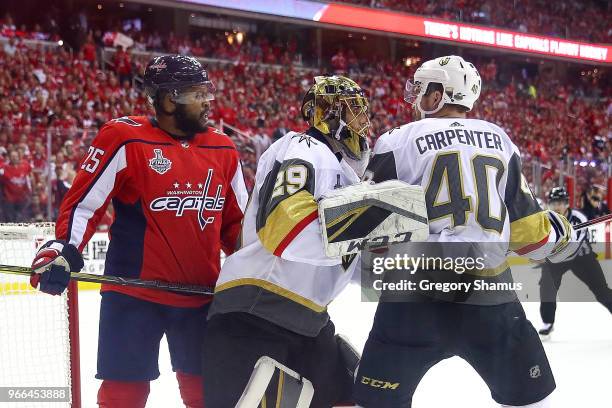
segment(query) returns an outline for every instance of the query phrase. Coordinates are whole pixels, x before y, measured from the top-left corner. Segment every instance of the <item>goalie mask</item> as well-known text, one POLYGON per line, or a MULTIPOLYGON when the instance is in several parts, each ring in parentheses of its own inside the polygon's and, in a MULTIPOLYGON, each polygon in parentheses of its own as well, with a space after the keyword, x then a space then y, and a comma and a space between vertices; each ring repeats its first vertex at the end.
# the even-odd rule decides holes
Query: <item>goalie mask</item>
POLYGON ((435 114, 447 104, 451 104, 463 106, 471 110, 475 102, 479 98, 482 86, 481 78, 477 70, 472 63, 465 61, 461 56, 444 56, 423 63, 416 71, 414 75, 414 82, 407 81, 404 96, 405 101, 413 105, 421 114, 421 120, 427 115, 435 114), (421 105, 421 99, 426 93, 430 83, 442 84, 443 90, 442 100, 434 110, 428 111, 424 110, 421 105))
POLYGON ((353 160, 362 160, 368 151, 368 136, 370 131, 369 108, 368 100, 360 86, 348 77, 335 76, 318 76, 314 78, 314 83, 304 97, 301 110, 303 118, 313 127, 320 131, 330 142, 332 149, 353 160))

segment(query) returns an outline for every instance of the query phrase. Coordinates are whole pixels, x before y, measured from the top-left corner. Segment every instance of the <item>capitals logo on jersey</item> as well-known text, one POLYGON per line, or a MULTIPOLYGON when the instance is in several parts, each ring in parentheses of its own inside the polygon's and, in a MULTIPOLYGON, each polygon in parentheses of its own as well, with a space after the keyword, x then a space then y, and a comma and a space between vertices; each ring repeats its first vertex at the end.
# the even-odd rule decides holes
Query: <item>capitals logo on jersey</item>
MULTIPOLYGON (((176 191, 171 195, 156 198, 150 204, 150 209, 157 212, 162 211, 171 211, 175 212, 175 216, 179 217, 183 215, 185 211, 198 211, 198 223, 203 231, 209 223, 213 223, 215 219, 215 213, 222 211, 225 203, 225 197, 221 195, 222 189, 222 185, 218 183, 214 196, 209 194, 214 171, 209 168, 206 181, 197 185, 202 189, 201 194, 196 195, 189 194, 199 192, 197 191, 188 190, 186 195, 182 197, 178 196, 176 191)), ((192 184, 186 184, 190 187, 192 184)), ((173 186, 177 187, 178 183, 173 186)))

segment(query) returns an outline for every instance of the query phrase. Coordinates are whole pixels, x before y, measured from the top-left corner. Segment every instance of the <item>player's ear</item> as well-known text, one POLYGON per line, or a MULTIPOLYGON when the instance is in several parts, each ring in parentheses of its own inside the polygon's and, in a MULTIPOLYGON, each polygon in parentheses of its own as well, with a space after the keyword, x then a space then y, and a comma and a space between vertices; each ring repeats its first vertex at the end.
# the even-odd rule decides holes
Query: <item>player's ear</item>
POLYGON ((161 108, 162 112, 166 113, 167 114, 173 114, 176 109, 176 103, 172 101, 171 96, 169 92, 167 92, 160 96, 159 104, 161 108))
POLYGON ((443 97, 442 91, 436 90, 433 94, 434 99, 433 102, 433 109, 437 108, 442 101, 443 97))

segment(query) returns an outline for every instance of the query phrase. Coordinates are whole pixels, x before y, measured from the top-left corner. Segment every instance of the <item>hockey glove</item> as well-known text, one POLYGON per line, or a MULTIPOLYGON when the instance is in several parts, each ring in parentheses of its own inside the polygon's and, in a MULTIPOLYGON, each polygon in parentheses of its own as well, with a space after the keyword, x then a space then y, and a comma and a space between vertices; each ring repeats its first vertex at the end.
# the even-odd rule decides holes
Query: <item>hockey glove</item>
POLYGON ((44 244, 38 251, 32 263, 32 269, 34 273, 30 278, 30 284, 35 288, 39 287, 39 290, 45 293, 56 295, 62 294, 67 287, 70 280, 70 272, 78 272, 83 268, 84 264, 83 258, 75 246, 58 240, 51 240, 44 244))
POLYGON ((555 232, 557 238, 551 253, 547 258, 551 263, 559 263, 564 261, 575 253, 578 249, 581 243, 578 241, 576 232, 566 217, 555 212, 549 210, 548 215, 551 226, 555 232))

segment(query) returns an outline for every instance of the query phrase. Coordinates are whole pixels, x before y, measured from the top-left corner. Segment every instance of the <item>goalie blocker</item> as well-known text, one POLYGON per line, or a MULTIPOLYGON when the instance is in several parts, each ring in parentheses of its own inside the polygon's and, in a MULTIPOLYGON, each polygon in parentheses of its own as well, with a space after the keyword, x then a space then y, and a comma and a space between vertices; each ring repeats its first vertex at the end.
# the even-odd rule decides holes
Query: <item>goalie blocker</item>
POLYGON ((429 235, 428 219, 422 186, 414 186, 398 180, 391 180, 376 184, 364 182, 331 191, 320 199, 318 205, 319 218, 323 227, 323 238, 327 257, 334 257, 347 255, 359 252, 367 246, 385 246, 389 244, 413 241, 425 241, 429 235))

